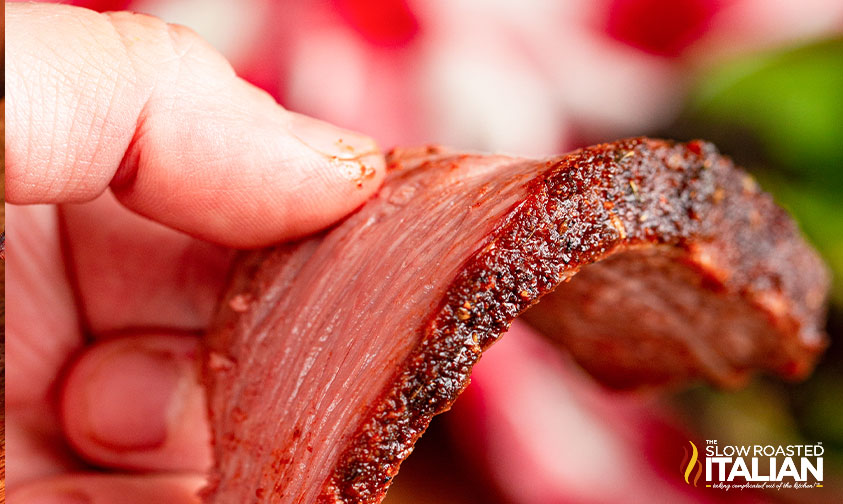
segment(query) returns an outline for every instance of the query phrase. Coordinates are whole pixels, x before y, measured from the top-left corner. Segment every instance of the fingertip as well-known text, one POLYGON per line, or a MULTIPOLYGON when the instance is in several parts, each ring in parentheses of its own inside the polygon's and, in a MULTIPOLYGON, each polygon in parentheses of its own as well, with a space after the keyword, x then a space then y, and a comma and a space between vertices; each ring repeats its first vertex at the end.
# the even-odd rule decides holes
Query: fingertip
POLYGON ((385 161, 381 151, 375 140, 370 137, 302 114, 287 112, 290 116, 288 134, 307 149, 304 167, 309 168, 301 177, 302 183, 296 187, 290 187, 289 196, 292 201, 288 204, 292 210, 286 238, 308 234, 332 224, 353 211, 368 200, 380 187, 386 174, 385 161))
MULTIPOLYGON (((283 109, 268 93, 237 77, 228 63, 190 29, 168 24, 166 28, 179 55, 178 78, 158 77, 167 83, 151 96, 139 118, 137 130, 110 187, 121 203, 141 214, 199 238, 235 248, 253 248, 289 240, 321 230, 356 209, 378 189, 385 174, 385 161, 376 143, 370 137, 283 109)), ((132 31, 132 22, 118 29, 124 34, 132 31)))
MULTIPOLYGON (((143 215, 202 239, 237 248, 252 248, 289 240, 321 230, 339 220, 365 202, 379 187, 385 175, 385 161, 375 142, 369 137, 285 110, 264 93, 240 80, 231 90, 172 116, 159 114, 154 106, 144 121, 144 134, 131 146, 126 158, 132 163, 131 176, 122 176, 111 188, 122 203, 143 215), (220 103, 232 104, 232 110, 220 110, 220 103)), ((198 94, 194 94, 194 100, 205 100, 198 94)))
POLYGON ((198 341, 195 337, 170 334, 148 334, 109 340, 90 347, 70 369, 63 389, 61 407, 63 427, 68 440, 80 455, 100 466, 136 470, 207 470, 211 461, 209 436, 203 391, 198 382, 198 341))

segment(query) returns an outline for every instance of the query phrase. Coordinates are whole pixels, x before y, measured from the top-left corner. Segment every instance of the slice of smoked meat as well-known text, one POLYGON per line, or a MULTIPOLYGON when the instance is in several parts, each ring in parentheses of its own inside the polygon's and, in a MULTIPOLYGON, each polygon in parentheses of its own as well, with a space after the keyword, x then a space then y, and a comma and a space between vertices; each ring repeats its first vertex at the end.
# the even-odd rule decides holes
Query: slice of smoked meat
POLYGON ((315 238, 241 255, 208 341, 204 372, 217 460, 204 499, 212 503, 255 502, 378 502, 433 415, 446 411, 467 384, 472 366, 519 314, 554 341, 600 381, 619 388, 673 384, 701 378, 722 385, 737 385, 751 370, 765 370, 789 377, 805 376, 825 344, 822 322, 828 281, 826 269, 787 216, 753 181, 707 143, 632 139, 596 146, 542 161, 491 155, 451 154, 432 147, 389 154, 390 173, 380 192, 346 220, 315 238))

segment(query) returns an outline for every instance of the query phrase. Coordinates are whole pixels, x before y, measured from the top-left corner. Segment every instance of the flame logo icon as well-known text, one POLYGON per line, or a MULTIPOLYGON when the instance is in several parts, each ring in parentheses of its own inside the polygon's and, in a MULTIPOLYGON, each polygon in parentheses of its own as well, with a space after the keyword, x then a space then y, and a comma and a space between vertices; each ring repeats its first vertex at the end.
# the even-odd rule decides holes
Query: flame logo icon
POLYGON ((696 468, 695 474, 693 480, 693 484, 696 488, 699 479, 702 473, 702 466, 698 458, 698 450, 693 442, 689 441, 692 451, 689 461, 689 455, 687 447, 684 447, 684 456, 679 470, 684 474, 684 479, 687 484, 691 485, 690 477, 695 468, 696 468))

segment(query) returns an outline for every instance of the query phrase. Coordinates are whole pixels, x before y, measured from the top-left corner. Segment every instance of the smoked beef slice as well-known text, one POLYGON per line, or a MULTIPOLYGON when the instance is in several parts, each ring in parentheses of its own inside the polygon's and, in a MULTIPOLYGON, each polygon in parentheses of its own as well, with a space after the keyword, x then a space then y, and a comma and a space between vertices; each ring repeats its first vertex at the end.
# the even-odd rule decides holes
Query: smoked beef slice
POLYGON ((751 370, 762 369, 793 378, 805 375, 824 346, 822 324, 828 272, 785 213, 744 174, 706 142, 678 144, 658 140, 632 139, 592 147, 543 161, 497 156, 447 153, 435 148, 391 152, 388 159, 390 171, 383 189, 357 212, 324 234, 295 243, 242 254, 208 342, 205 369, 216 462, 205 496, 207 502, 380 502, 398 468, 434 415, 446 411, 467 384, 472 365, 520 313, 545 298, 524 317, 569 352, 584 368, 609 385, 625 388, 705 379, 721 384, 736 384, 751 370))

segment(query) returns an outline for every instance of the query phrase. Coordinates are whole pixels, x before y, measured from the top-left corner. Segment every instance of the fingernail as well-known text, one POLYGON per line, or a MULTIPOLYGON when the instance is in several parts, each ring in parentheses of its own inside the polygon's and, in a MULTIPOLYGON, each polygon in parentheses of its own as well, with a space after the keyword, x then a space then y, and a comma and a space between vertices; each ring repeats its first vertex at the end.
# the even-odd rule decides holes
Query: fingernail
POLYGON ((68 490, 52 489, 41 491, 29 492, 26 496, 25 502, 28 504, 90 504, 93 502, 88 496, 81 492, 74 490, 68 490))
POLYGON ((300 141, 316 152, 334 160, 343 161, 354 161, 363 168, 359 173, 354 173, 355 179, 360 178, 365 179, 374 177, 376 168, 383 164, 383 158, 377 145, 372 138, 355 132, 337 127, 329 123, 296 113, 291 113, 290 133, 300 141))
POLYGON ((114 353, 103 357, 103 361, 92 371, 86 390, 86 406, 90 438, 108 448, 126 451, 154 449, 164 444, 167 436, 168 417, 179 408, 178 388, 183 372, 177 356, 167 352, 129 346, 124 346, 114 353))

